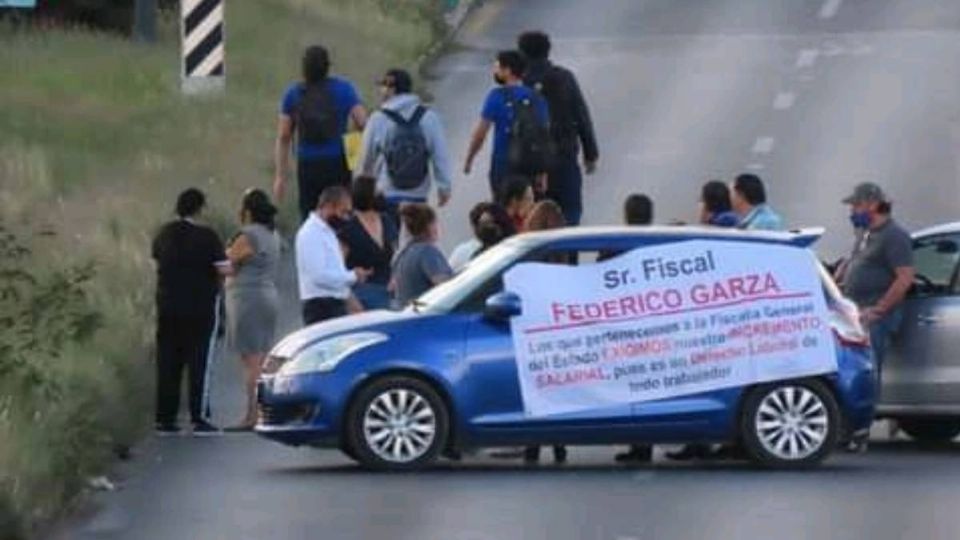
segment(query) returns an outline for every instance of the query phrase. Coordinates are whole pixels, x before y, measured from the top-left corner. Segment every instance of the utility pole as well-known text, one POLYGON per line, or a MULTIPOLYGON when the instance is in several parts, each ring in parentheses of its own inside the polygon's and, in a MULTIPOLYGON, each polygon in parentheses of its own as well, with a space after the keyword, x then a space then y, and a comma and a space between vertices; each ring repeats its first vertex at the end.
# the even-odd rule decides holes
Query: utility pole
POLYGON ((146 43, 154 43, 157 38, 157 0, 135 0, 134 9, 134 17, 133 36, 135 41, 146 43))

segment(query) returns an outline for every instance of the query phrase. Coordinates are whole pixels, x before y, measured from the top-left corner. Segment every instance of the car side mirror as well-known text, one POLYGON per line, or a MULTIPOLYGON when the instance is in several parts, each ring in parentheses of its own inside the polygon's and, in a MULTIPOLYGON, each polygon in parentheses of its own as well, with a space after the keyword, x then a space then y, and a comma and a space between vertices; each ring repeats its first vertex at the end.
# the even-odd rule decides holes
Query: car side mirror
POLYGON ((491 296, 486 300, 484 314, 485 318, 493 321, 504 322, 522 313, 521 302, 519 296, 511 292, 504 291, 491 296))

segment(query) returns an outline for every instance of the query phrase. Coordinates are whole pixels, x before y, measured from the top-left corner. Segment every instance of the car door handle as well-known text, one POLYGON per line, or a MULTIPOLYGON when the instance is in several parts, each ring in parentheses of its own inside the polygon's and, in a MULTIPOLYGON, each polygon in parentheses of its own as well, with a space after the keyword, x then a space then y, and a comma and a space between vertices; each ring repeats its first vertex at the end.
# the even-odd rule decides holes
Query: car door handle
POLYGON ((923 325, 935 325, 943 322, 943 318, 935 316, 927 315, 919 315, 917 318, 918 322, 923 325))

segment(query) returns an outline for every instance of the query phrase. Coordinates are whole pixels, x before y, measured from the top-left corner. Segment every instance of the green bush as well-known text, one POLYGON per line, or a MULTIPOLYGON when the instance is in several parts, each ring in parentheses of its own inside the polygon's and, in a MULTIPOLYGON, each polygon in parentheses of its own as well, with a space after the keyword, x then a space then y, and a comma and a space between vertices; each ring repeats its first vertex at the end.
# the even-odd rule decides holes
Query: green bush
MULTIPOLYGON (((186 99, 178 93, 179 31, 175 13, 161 19, 158 45, 148 47, 117 36, 71 28, 46 29, 0 24, 0 214, 6 227, 0 236, 0 385, 0 540, 6 540, 15 523, 27 528, 55 513, 81 487, 85 477, 102 471, 115 445, 133 444, 150 425, 153 395, 153 265, 149 255, 150 237, 160 223, 170 218, 175 193, 191 185, 206 190, 211 206, 209 215, 224 232, 234 228, 241 192, 251 186, 269 187, 278 101, 285 86, 297 76, 303 47, 320 41, 331 49, 336 73, 352 78, 370 103, 375 103, 375 81, 388 66, 414 67, 418 58, 435 41, 441 14, 435 0, 247 0, 227 3, 227 93, 210 99, 186 99)), ((282 221, 296 222, 290 207, 282 221)))

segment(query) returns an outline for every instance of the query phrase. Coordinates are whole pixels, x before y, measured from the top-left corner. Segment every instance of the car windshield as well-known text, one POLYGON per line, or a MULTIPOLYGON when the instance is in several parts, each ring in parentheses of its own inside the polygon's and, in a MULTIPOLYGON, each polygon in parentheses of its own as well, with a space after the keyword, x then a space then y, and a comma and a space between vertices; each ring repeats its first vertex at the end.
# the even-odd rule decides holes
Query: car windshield
POLYGON ((433 288, 416 300, 410 308, 419 312, 436 313, 444 313, 452 310, 469 294, 477 287, 493 276, 501 272, 509 265, 516 260, 526 251, 527 247, 520 238, 512 238, 482 253, 468 263, 464 269, 448 281, 433 288))

